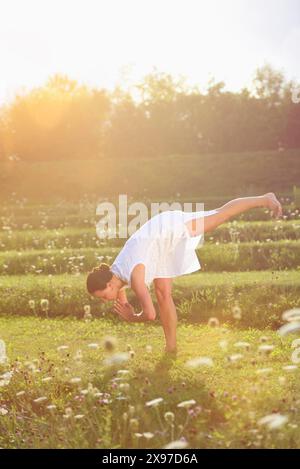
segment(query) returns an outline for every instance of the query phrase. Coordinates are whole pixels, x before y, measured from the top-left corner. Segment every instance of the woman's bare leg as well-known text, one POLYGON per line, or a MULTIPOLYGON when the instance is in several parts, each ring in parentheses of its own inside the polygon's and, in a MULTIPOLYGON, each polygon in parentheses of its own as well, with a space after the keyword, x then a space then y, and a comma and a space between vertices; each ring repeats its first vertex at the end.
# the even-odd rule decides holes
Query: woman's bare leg
POLYGON ((274 193, 267 193, 261 196, 247 197, 234 199, 217 209, 217 213, 215 214, 199 218, 195 218, 185 223, 188 228, 190 235, 193 236, 199 235, 213 230, 223 223, 227 221, 234 216, 249 210, 250 209, 258 207, 265 207, 271 210, 276 218, 282 217, 282 208, 274 193))
POLYGON ((157 299, 160 313, 160 317, 164 331, 165 338, 166 342, 166 351, 171 352, 176 351, 176 337, 177 317, 176 308, 172 296, 172 278, 155 278, 154 281, 155 292, 157 299))

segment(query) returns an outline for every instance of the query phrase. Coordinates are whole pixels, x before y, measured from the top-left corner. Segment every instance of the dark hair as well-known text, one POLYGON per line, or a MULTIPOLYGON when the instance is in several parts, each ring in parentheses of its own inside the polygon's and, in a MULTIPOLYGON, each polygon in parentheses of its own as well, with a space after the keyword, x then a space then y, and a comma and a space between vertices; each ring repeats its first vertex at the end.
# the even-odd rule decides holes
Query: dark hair
POLYGON ((104 263, 102 263, 98 266, 93 268, 91 272, 89 272, 86 283, 87 289, 90 294, 92 294, 96 291, 99 290, 103 290, 105 289, 107 284, 111 279, 113 275, 108 264, 104 263))

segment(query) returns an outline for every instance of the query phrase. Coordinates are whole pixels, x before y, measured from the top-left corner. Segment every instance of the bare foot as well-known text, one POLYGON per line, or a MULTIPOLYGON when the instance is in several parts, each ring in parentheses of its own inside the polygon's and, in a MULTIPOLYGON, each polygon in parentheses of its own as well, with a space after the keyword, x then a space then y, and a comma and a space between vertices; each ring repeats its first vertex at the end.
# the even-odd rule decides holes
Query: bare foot
POLYGON ((266 204, 265 206, 271 210, 271 214, 275 217, 273 218, 278 218, 282 217, 282 207, 280 203, 273 192, 268 193, 264 194, 264 196, 266 200, 266 204))

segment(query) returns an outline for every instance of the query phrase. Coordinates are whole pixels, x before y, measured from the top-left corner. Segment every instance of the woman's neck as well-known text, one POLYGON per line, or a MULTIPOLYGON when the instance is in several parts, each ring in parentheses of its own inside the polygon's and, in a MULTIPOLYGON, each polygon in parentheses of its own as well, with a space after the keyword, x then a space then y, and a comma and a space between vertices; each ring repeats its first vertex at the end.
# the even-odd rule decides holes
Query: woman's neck
POLYGON ((123 286, 128 285, 127 282, 124 281, 117 276, 118 275, 113 274, 113 275, 112 279, 115 284, 116 284, 118 288, 122 288, 123 286))

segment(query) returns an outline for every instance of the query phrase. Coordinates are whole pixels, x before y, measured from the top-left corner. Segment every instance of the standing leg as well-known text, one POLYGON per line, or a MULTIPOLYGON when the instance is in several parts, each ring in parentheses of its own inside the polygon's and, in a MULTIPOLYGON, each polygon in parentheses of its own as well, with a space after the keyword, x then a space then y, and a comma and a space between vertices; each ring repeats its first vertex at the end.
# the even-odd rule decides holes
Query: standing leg
POLYGON ((261 196, 247 197, 234 199, 217 209, 217 213, 212 215, 206 216, 202 218, 195 218, 185 223, 188 228, 191 236, 199 235, 202 233, 208 232, 213 230, 223 223, 227 221, 234 216, 256 207, 265 207, 270 209, 278 219, 282 214, 282 208, 274 193, 267 193, 261 196))
POLYGON ((155 278, 154 281, 155 292, 157 299, 159 307, 161 321, 163 326, 166 343, 165 351, 171 352, 176 351, 176 337, 177 317, 176 308, 171 294, 172 290, 172 278, 155 278))

